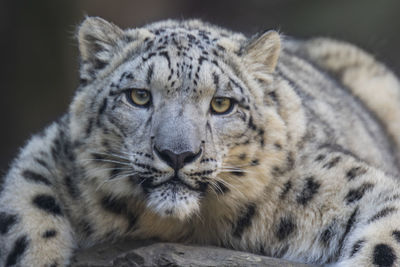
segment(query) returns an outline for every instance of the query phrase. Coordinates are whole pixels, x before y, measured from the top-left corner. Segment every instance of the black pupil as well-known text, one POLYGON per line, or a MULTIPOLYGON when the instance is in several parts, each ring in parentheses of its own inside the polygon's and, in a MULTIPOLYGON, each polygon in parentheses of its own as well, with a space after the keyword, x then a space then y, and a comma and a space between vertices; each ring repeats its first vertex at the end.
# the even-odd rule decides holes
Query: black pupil
POLYGON ((145 91, 139 90, 141 91, 137 91, 136 93, 138 97, 139 98, 143 100, 144 100, 148 97, 148 93, 145 91))
POLYGON ((219 98, 216 99, 216 103, 218 106, 222 106, 224 103, 225 99, 219 98))

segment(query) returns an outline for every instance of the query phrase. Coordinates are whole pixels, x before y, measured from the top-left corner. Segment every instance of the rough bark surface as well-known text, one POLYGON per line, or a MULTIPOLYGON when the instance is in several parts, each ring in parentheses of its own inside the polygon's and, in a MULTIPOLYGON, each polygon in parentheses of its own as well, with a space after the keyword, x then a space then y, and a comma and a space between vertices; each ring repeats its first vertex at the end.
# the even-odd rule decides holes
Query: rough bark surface
POLYGON ((110 266, 114 267, 143 266, 221 266, 228 266, 232 267, 239 266, 295 267, 316 266, 290 262, 285 260, 272 258, 244 252, 230 250, 222 248, 186 245, 171 243, 156 243, 149 241, 125 241, 115 244, 105 244, 96 246, 78 253, 72 263, 71 267, 106 267, 110 266))

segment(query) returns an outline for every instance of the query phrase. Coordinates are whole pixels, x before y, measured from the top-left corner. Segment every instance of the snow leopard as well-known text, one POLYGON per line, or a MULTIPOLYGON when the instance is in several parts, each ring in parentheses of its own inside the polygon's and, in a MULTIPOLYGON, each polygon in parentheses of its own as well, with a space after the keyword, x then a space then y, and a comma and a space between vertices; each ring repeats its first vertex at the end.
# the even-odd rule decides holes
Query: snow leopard
POLYGON ((337 266, 400 266, 400 189, 399 185, 400 135, 400 84, 395 74, 371 55, 352 44, 327 38, 296 39, 271 30, 249 37, 199 20, 166 20, 135 28, 123 29, 98 17, 87 17, 78 28, 77 34, 80 56, 79 85, 68 111, 56 121, 30 139, 13 162, 0 187, 0 266, 68 266, 77 250, 102 242, 119 240, 123 238, 141 239, 156 238, 163 241, 217 246, 300 262, 337 266))

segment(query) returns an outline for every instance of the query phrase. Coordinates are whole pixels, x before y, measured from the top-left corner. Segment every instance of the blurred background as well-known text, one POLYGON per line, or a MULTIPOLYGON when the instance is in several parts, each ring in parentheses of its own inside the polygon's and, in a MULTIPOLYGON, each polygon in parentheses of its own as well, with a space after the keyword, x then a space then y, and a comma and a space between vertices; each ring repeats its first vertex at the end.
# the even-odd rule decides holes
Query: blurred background
POLYGON ((248 0, 244 1, 226 0, 148 0, 144 1, 132 0, 0 0, 0 46, 1 50, 0 71, 1 86, 0 107, 0 174, 4 174, 18 150, 30 136, 63 114, 66 110, 76 88, 78 79, 78 52, 74 34, 75 30, 85 15, 100 16, 122 27, 137 27, 150 22, 167 18, 175 18, 180 19, 196 17, 251 35, 266 29, 277 29, 286 34, 303 38, 319 35, 343 39, 359 45, 374 54, 400 75, 400 0, 337 0, 333 1, 323 0, 248 0))

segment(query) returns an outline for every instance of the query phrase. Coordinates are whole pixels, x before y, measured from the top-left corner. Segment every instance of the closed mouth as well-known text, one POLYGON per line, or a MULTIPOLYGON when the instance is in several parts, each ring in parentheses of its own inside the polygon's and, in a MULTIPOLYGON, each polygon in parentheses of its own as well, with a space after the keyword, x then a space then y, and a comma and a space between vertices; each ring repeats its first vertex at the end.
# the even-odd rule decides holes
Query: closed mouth
POLYGON ((204 192, 203 188, 201 186, 198 188, 193 187, 193 186, 188 184, 183 181, 175 174, 174 176, 163 182, 158 184, 154 184, 150 182, 145 183, 147 182, 142 183, 142 186, 146 189, 152 189, 157 188, 163 186, 169 186, 174 189, 175 189, 180 186, 185 187, 190 190, 200 192, 204 192))

